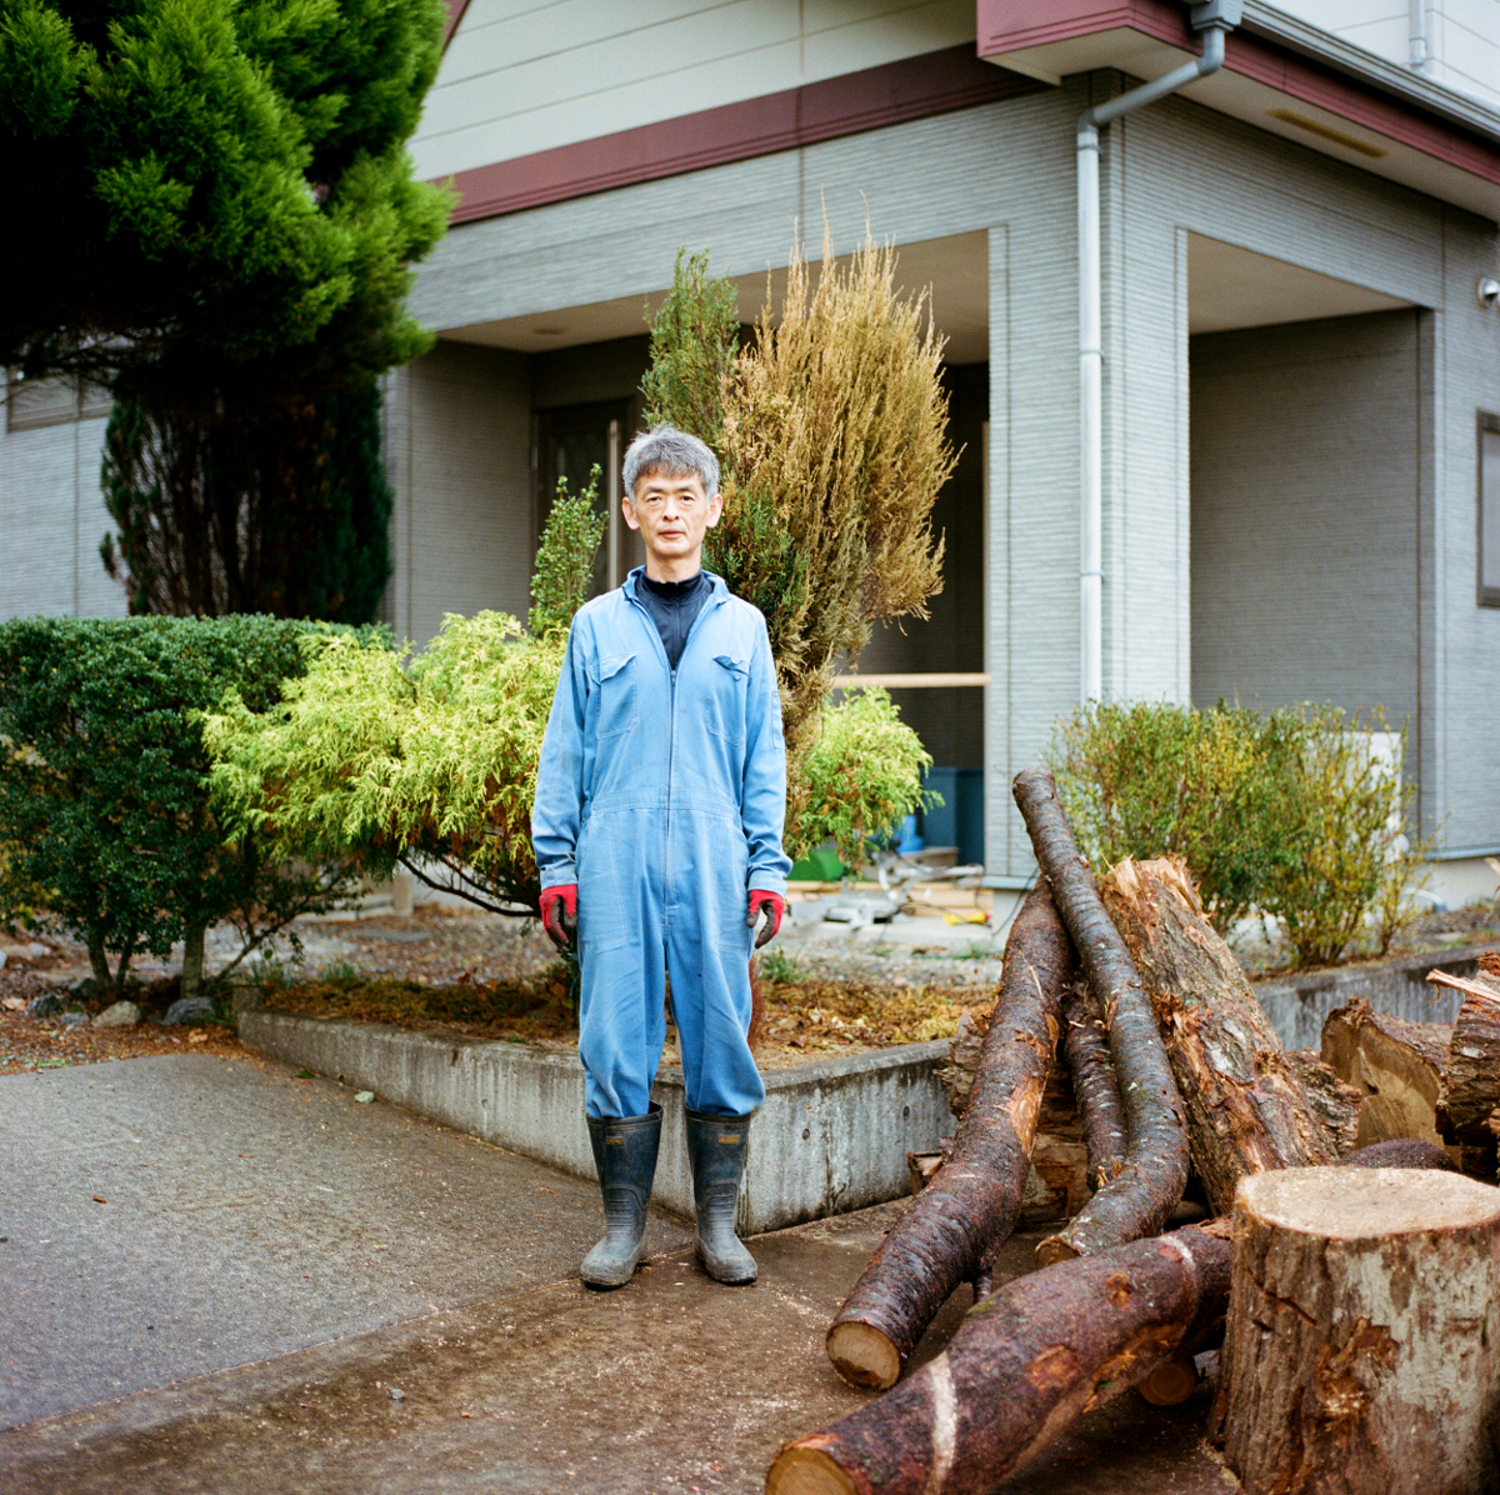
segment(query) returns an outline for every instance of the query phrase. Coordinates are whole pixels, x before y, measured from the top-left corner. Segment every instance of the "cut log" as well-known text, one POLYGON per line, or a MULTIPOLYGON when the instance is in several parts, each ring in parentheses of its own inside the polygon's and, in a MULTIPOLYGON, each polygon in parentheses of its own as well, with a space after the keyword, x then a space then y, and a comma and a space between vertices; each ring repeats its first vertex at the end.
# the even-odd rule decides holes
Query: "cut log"
POLYGON ((1453 1027, 1444 1092, 1440 1102, 1451 1137, 1466 1141, 1483 1131, 1500 1103, 1500 956, 1489 954, 1481 958, 1479 974, 1464 983, 1464 998, 1453 1027))
POLYGON ((1271 1172, 1244 1180, 1234 1213, 1236 1251, 1220 1399, 1226 1459, 1249 1495, 1312 1489, 1323 1495, 1386 1495, 1397 1490, 1456 1495, 1497 1489, 1500 1479, 1491 1433, 1500 1375, 1500 1190, 1455 1175, 1420 1171, 1339 1169, 1271 1172))
POLYGON ((1413 1137, 1386 1140, 1357 1149, 1342 1160, 1342 1167, 1423 1169, 1441 1171, 1458 1171, 1458 1166, 1444 1147, 1413 1137))
POLYGON ((1128 1152, 1128 1129, 1100 1007, 1084 982, 1074 982, 1065 996, 1063 1008, 1063 1048, 1082 1120, 1087 1147, 1087 1177, 1090 1187, 1096 1189, 1119 1175, 1128 1152))
MULTIPOLYGON (((1207 1349, 1215 1342, 1229 1306, 1232 1219, 1222 1218, 1013 1279, 969 1313, 942 1356, 834 1427, 784 1445, 767 1474, 768 1495, 984 1495, 1042 1451, 1081 1413, 1106 1402, 1174 1358, 1207 1349)), ((1414 1142, 1406 1165, 1451 1164, 1442 1151, 1414 1142)), ((1341 1167, 1358 1167, 1366 1155, 1356 1151, 1341 1167)))
MULTIPOLYGON (((1087 1202, 1093 1193, 1084 1127, 1066 1066, 1054 1063, 1046 1080, 1032 1153, 1032 1165, 1025 1184, 1018 1226, 1033 1227, 1071 1219, 1087 1202)), ((938 1072, 948 1094, 950 1107, 959 1116, 967 1106, 988 1022, 988 1014, 964 1012, 947 1061, 938 1072)), ((942 1154, 919 1154, 907 1159, 914 1195, 930 1181, 943 1160, 942 1154)))
POLYGON ((960 1016, 957 1032, 950 1047, 948 1060, 937 1072, 946 1092, 950 1109, 956 1117, 961 1117, 967 1108, 988 1026, 988 1014, 964 1011, 960 1016))
POLYGON ((944 1354, 896 1388, 830 1429, 784 1446, 767 1473, 767 1495, 984 1495, 1042 1450, 1073 1419, 1133 1385, 1225 1312, 1233 1248, 1231 1242, 1195 1226, 1014 1279, 969 1313, 944 1354))
POLYGON ((1121 863, 1102 880, 1100 894, 1133 959, 1150 1000, 1185 1107, 1193 1164, 1214 1215, 1230 1211, 1239 1179, 1273 1168, 1332 1165, 1338 1156, 1233 953, 1208 922, 1183 864, 1173 859, 1121 863))
POLYGON ((1145 1400, 1154 1406, 1177 1406, 1188 1400, 1196 1389, 1200 1379, 1193 1357, 1186 1355, 1178 1354, 1158 1365, 1139 1382, 1136 1389, 1145 1400))
POLYGON ((895 1383, 923 1332, 954 1289, 964 1280, 977 1280, 980 1292, 997 1252, 1014 1227, 1021 1207, 1044 1084, 1058 1042, 1062 996, 1076 969, 1074 951, 1045 887, 1038 885, 1023 904, 1009 935, 998 998, 988 1026, 977 1075, 955 1142, 955 1150, 879 1248, 829 1329, 826 1351, 841 1374, 855 1386, 886 1387, 895 1383))
POLYGON ((1093 1192, 1089 1185, 1087 1144, 1083 1141, 1081 1121, 1075 1120, 1071 1126, 1056 1123, 1044 1124, 1039 1123, 1033 1145, 1031 1173, 1028 1177, 1018 1224, 1028 1227, 1050 1225, 1070 1220, 1087 1204, 1093 1192))
POLYGON ((1342 1080, 1355 1087, 1361 1094, 1358 1145, 1365 1146, 1390 1138, 1415 1137, 1439 1143, 1436 1115, 1452 1034, 1452 1024, 1418 1023, 1374 1011, 1366 1000, 1358 999, 1329 1013, 1321 1034, 1321 1055, 1342 1080))
POLYGON ((1093 1253, 1160 1230, 1180 1197, 1188 1177, 1188 1142, 1181 1099, 1146 995, 1126 948, 1100 901, 1093 874, 1080 853, 1063 813, 1050 772, 1034 767, 1019 774, 1012 785, 1040 865, 1102 1010, 1129 1132, 1129 1152, 1118 1176, 1100 1189, 1064 1231, 1041 1242, 1036 1253, 1040 1264, 1093 1253))
POLYGON ((1314 1050, 1287 1050, 1286 1060, 1302 1085, 1309 1106, 1324 1128, 1337 1155, 1343 1157, 1358 1145, 1362 1095, 1357 1088, 1347 1083, 1314 1050))

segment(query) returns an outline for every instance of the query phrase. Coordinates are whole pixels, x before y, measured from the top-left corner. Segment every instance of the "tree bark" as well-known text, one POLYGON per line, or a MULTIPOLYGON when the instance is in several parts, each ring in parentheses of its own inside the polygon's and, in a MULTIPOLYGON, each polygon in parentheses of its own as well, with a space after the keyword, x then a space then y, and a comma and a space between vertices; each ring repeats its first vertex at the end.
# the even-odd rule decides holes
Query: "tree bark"
POLYGON ((1465 983, 1463 1001, 1453 1027, 1446 1080, 1441 1103, 1450 1136, 1467 1141, 1485 1130, 1500 1101, 1500 955, 1488 954, 1481 958, 1479 974, 1465 983))
POLYGON ((1426 1495, 1466 1495, 1496 1489, 1500 1474, 1491 1437, 1500 1372, 1500 1190, 1443 1172, 1290 1170, 1247 1178, 1236 1205, 1233 1228, 1237 1242, 1221 1398, 1226 1459, 1250 1495, 1314 1489, 1321 1495, 1371 1495, 1420 1490, 1426 1495))
MULTIPOLYGON (((984 1495, 1042 1451, 1074 1420, 1172 1360, 1212 1346, 1229 1306, 1233 1220, 1224 1216, 1156 1239, 1128 1244, 1095 1257, 1065 1262, 1007 1283, 966 1317, 943 1356, 830 1429, 784 1445, 767 1474, 767 1495, 984 1495)), ((1353 1152, 1339 1167, 1452 1168, 1446 1153, 1421 1142, 1405 1141, 1353 1152)))
POLYGON ((1121 863, 1102 880, 1100 894, 1136 965, 1150 1000, 1185 1108, 1193 1165, 1204 1187, 1212 1215, 1229 1212, 1240 1178, 1274 1168, 1332 1165, 1337 1157, 1240 965, 1204 915, 1183 865, 1171 859, 1121 863))
POLYGON ((1322 1125, 1337 1156, 1343 1157, 1358 1145, 1362 1096, 1359 1090, 1346 1082, 1314 1050, 1286 1050, 1286 1061, 1301 1084, 1310 1109, 1322 1125))
POLYGON ((1018 775, 1012 787, 1058 909, 1101 1006, 1129 1131, 1129 1150, 1119 1175, 1099 1191, 1064 1231, 1038 1245, 1039 1264, 1100 1252, 1119 1243, 1158 1232, 1182 1194, 1188 1175, 1188 1143, 1181 1102, 1146 994, 1124 945, 1100 901, 1091 870, 1079 852, 1062 810, 1050 772, 1034 767, 1018 775))
MULTIPOLYGON (((1018 1224, 1026 1228, 1069 1220, 1085 1205, 1094 1191, 1086 1130, 1067 1066, 1054 1063, 1046 1080, 1032 1151, 1032 1166, 1026 1181, 1018 1224)), ((988 1015, 964 1012, 946 1064, 938 1071, 953 1111, 961 1116, 968 1103, 988 1023, 988 1015)), ((908 1166, 913 1175, 913 1194, 920 1192, 952 1150, 950 1143, 942 1153, 909 1155, 908 1166)), ((1063 1036, 1065 1044, 1070 1031, 1064 1006, 1063 1036)), ((1108 1084, 1114 1085, 1112 1066, 1108 1071, 1108 1084)), ((1080 984, 1073 982, 1068 991, 1075 992, 1080 984)))
POLYGON ((182 998, 199 997, 202 991, 205 950, 206 927, 200 923, 186 929, 180 989, 182 998))
POLYGON ((1329 1013, 1320 1036, 1322 1057, 1342 1079, 1361 1093, 1357 1144, 1364 1146, 1391 1138, 1411 1137, 1439 1143, 1436 1115, 1453 1032, 1452 1024, 1418 1023, 1374 1011, 1366 1000, 1358 999, 1329 1013))
POLYGON ((1075 969, 1073 949, 1044 887, 1032 891, 1016 918, 1009 938, 998 999, 985 1036, 979 1067, 952 1153, 877 1251, 829 1329, 826 1349, 837 1370, 855 1386, 885 1388, 895 1383, 926 1327, 958 1283, 987 1275, 996 1253, 1013 1228, 1020 1210, 1043 1089, 1059 1035, 1062 994, 1075 969))
POLYGON ((783 1446, 768 1472, 767 1495, 985 1495, 1049 1444, 1075 1418, 1133 1385, 1188 1339, 1198 1337, 1225 1311, 1233 1243, 1196 1226, 1166 1236, 1140 1241, 1015 1279, 970 1312, 944 1354, 893 1390, 828 1430, 783 1446))
POLYGON ((1128 1129, 1102 1015, 1096 1002, 1084 982, 1074 982, 1064 997, 1063 1047, 1087 1142, 1087 1179, 1094 1190, 1118 1176, 1128 1153, 1128 1129))

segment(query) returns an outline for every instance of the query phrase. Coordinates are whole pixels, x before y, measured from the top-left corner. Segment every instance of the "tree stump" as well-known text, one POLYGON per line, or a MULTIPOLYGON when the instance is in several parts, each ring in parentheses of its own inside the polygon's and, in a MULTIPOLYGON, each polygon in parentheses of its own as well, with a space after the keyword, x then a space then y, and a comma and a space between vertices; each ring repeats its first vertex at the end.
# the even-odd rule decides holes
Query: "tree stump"
POLYGON ((1453 1174, 1382 1169, 1320 1168, 1263 1173, 1242 1181, 1234 1213, 1235 1256, 1219 1406, 1227 1460, 1249 1495, 1385 1495, 1402 1490, 1430 1495, 1477 1495, 1500 1487, 1494 1442, 1500 1371, 1500 1190, 1453 1174))

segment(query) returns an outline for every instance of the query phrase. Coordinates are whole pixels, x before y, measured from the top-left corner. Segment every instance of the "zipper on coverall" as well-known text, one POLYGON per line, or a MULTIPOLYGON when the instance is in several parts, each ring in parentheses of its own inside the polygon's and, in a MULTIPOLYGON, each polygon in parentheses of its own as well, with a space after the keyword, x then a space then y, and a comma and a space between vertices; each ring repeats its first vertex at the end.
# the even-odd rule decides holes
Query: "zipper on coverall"
MULTIPOLYGON (((642 615, 663 662, 669 664, 669 749, 665 815, 665 841, 663 875, 664 917, 669 917, 671 890, 671 831, 676 729, 676 686, 678 670, 671 667, 655 621, 648 610, 633 593, 627 593, 632 604, 642 615)), ((710 610, 710 605, 706 605, 699 610, 684 641, 682 653, 679 657, 679 668, 694 635, 710 610)), ((719 606, 724 598, 711 596, 710 603, 713 608, 719 606)))

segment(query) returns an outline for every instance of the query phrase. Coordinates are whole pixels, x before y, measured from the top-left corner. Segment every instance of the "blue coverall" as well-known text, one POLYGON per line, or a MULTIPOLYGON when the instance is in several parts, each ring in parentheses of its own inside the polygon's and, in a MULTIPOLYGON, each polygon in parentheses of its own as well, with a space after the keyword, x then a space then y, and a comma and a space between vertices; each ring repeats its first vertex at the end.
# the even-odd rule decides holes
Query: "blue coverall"
POLYGON ((581 973, 580 1052, 586 1074, 586 1112, 603 1118, 644 1116, 665 1040, 664 979, 669 974, 690 1110, 742 1117, 760 1108, 765 1090, 746 1039, 752 1010, 748 973, 753 933, 746 923, 748 892, 755 888, 784 895, 790 862, 781 845, 787 771, 777 681, 763 616, 710 573, 711 592, 692 626, 676 670, 672 671, 656 625, 637 596, 638 567, 620 588, 587 603, 575 617, 540 756, 531 833, 543 888, 577 882, 581 973))

